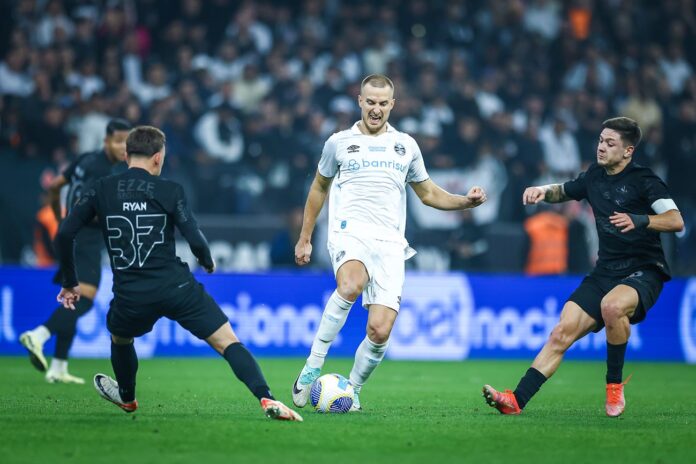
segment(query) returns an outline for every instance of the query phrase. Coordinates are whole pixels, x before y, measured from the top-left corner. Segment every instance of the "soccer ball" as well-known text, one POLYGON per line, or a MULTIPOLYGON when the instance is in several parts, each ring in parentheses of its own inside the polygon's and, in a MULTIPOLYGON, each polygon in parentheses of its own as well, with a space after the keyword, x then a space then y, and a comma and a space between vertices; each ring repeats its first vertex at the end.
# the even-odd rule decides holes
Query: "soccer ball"
POLYGON ((354 390, 352 384, 344 377, 338 374, 328 374, 320 377, 312 384, 310 395, 310 400, 312 405, 317 412, 326 413, 345 413, 349 411, 353 404, 354 398, 354 390))

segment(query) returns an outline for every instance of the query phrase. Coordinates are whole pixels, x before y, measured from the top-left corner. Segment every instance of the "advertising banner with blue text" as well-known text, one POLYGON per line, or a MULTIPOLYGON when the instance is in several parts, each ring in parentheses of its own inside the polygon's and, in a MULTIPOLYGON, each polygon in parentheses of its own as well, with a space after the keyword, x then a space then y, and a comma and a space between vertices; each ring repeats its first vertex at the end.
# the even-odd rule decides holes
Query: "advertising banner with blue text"
MULTIPOLYGON (((404 288, 400 313, 390 339, 388 357, 392 359, 427 360, 499 359, 533 359, 557 321, 567 297, 580 282, 581 277, 543 277, 535 278, 513 275, 469 275, 457 273, 434 274, 408 273, 404 288)), ((334 276, 324 273, 196 274, 229 318, 240 339, 257 355, 278 357, 291 356, 307 356, 326 301, 335 288, 334 276)), ((633 327, 628 349, 628 360, 657 360, 696 363, 696 278, 673 280, 666 284, 658 301, 642 324, 633 327)), ((50 282, 54 271, 0 267, 0 355, 22 355, 24 350, 17 340, 22 332, 44 322, 57 305, 56 298, 59 288, 50 282)), ((106 268, 93 310, 79 320, 78 331, 71 353, 75 357, 108 357, 110 348, 109 335, 104 322, 111 297, 111 272, 106 268)), ((161 319, 151 333, 135 341, 139 356, 213 356, 214 352, 205 344, 168 319, 161 319)), ((331 356, 351 357, 365 334, 367 312, 357 302, 330 352, 331 356)), ((569 359, 605 359, 605 336, 602 330, 578 341, 567 355, 569 359)), ((52 344, 46 346, 47 355, 52 355, 52 344)))

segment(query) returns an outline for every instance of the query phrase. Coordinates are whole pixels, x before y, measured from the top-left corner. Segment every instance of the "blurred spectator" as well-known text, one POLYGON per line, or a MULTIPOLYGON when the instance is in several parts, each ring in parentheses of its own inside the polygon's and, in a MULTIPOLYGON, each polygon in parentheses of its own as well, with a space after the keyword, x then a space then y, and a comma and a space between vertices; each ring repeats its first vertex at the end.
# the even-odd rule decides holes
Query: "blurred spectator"
POLYGON ((487 252, 489 245, 484 232, 481 226, 477 225, 473 219, 472 211, 467 209, 460 212, 462 220, 461 223, 451 234, 447 245, 449 249, 450 261, 450 266, 451 270, 478 271, 484 270, 484 254, 487 252))
POLYGON ((543 148, 544 161, 553 175, 564 176, 575 174, 580 170, 580 155, 576 139, 572 132, 568 129, 568 125, 565 118, 560 115, 555 115, 550 122, 541 127, 539 131, 539 139, 543 148))
POLYGON ((277 268, 292 268, 296 267, 294 250, 301 231, 303 219, 303 207, 295 207, 286 213, 286 217, 287 227, 275 235, 271 241, 271 246, 270 255, 272 265, 277 268))
MULTIPOLYGON (((623 113, 640 121, 644 136, 636 161, 651 166, 667 178, 686 220, 693 201, 689 176, 694 170, 696 79, 693 71, 696 58, 696 15, 693 1, 602 2, 598 0, 448 1, 407 0, 376 5, 365 0, 351 2, 329 1, 140 0, 136 1, 31 0, 2 3, 0 24, 0 145, 4 159, 19 160, 12 170, 28 173, 55 166, 99 145, 107 119, 119 115, 134 124, 161 124, 168 134, 170 159, 165 174, 182 182, 201 213, 262 214, 286 211, 304 196, 327 136, 351 125, 358 116, 356 100, 365 73, 387 72, 397 85, 392 120, 396 129, 417 134, 427 166, 461 182, 482 184, 489 192, 489 202, 472 214, 477 225, 500 220, 515 222, 520 229, 526 213, 519 205, 520 190, 533 179, 556 183, 572 177, 595 158, 598 128, 603 120, 623 113)), ((30 226, 22 240, 31 242, 30 226)), ((21 179, 20 185, 29 185, 33 179, 21 179)))

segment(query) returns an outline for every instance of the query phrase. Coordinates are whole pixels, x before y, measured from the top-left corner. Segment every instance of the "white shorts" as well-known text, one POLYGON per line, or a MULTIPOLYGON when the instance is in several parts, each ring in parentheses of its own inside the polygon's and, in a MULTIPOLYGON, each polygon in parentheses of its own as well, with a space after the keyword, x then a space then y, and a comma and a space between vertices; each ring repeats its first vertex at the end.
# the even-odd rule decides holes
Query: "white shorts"
POLYGON ((330 234, 327 246, 330 254, 335 275, 344 263, 351 260, 357 260, 364 264, 369 276, 369 280, 362 293, 362 305, 366 308, 372 304, 378 304, 391 308, 398 312, 400 307, 401 295, 405 277, 405 260, 410 256, 407 251, 411 249, 399 243, 368 238, 362 238, 348 233, 330 234))

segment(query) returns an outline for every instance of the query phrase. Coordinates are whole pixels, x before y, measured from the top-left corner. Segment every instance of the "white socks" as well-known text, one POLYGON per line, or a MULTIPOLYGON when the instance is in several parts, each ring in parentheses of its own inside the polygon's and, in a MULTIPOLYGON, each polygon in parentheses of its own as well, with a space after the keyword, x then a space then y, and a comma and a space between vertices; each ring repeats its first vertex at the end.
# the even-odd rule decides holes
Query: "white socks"
POLYGON ((52 358, 50 366, 49 371, 55 373, 67 373, 68 362, 69 361, 56 358, 52 358))
POLYGON ((312 368, 321 368, 323 365, 330 346, 336 336, 344 325, 350 310, 354 302, 347 301, 335 290, 327 302, 326 306, 311 348, 311 353, 307 360, 307 365, 312 368))
POLYGON ((373 342, 366 336, 359 346, 356 352, 354 365, 350 374, 349 379, 357 392, 358 392, 374 370, 380 363, 384 357, 388 345, 388 341, 382 344, 377 344, 373 342))
POLYGON ((36 338, 38 338, 39 342, 42 344, 46 342, 51 336, 50 332, 44 325, 40 325, 31 331, 36 338))

